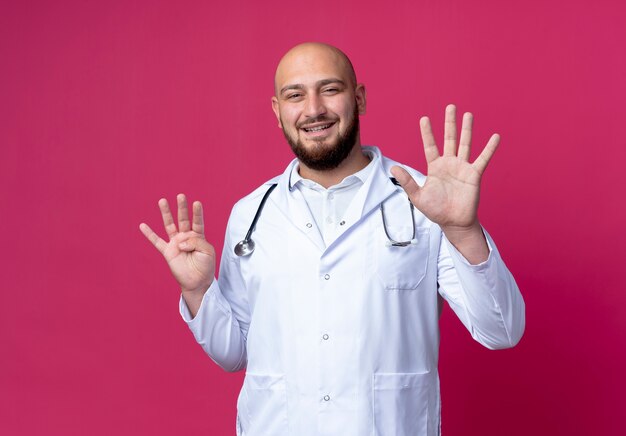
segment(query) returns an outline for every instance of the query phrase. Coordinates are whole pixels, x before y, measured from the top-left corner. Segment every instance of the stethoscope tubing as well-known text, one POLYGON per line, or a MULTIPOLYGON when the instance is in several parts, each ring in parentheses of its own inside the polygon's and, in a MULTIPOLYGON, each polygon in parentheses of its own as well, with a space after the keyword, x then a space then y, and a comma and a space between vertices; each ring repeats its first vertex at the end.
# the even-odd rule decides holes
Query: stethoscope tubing
POLYGON ((262 211, 267 200, 272 191, 276 188, 277 184, 272 184, 268 190, 266 191, 256 212, 250 227, 244 239, 247 243, 249 241, 257 223, 262 211))

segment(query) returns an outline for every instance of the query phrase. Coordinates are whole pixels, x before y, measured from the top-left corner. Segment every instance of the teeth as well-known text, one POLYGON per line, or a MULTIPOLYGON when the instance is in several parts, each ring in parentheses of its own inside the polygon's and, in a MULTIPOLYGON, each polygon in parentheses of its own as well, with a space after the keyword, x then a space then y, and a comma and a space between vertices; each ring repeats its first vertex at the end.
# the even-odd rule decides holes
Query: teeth
POLYGON ((308 132, 316 132, 324 130, 330 127, 332 125, 330 124, 326 125, 325 125, 312 128, 305 128, 304 130, 308 132))

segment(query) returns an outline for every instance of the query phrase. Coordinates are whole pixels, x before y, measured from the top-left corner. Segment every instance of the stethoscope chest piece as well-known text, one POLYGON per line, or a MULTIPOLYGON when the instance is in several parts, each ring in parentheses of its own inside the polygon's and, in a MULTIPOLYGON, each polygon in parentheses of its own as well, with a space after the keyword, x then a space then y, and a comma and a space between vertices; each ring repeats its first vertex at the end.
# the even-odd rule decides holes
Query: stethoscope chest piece
POLYGON ((242 257, 249 256, 253 252, 255 248, 255 244, 253 240, 249 239, 250 240, 243 240, 241 241, 235 246, 234 251, 236 255, 242 257))

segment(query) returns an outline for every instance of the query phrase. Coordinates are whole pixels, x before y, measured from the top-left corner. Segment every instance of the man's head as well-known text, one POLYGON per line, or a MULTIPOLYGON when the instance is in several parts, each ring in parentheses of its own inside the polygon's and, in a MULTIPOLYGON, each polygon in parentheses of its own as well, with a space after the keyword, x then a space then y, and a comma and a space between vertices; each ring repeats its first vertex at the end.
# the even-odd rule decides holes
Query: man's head
POLYGON ((293 48, 283 56, 277 68, 275 78, 275 95, 272 99, 272 106, 284 134, 292 149, 302 164, 314 170, 322 171, 334 169, 342 163, 356 145, 360 148, 359 125, 359 115, 365 113, 366 104, 365 89, 362 84, 357 84, 353 67, 346 55, 337 48, 322 43, 304 43, 293 48))

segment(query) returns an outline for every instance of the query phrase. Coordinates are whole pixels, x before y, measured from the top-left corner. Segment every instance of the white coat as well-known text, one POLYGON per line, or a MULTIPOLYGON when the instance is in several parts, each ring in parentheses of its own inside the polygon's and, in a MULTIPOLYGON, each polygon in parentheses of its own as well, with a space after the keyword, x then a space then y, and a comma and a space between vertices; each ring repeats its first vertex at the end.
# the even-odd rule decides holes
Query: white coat
MULTIPOLYGON (((282 175, 263 185, 234 205, 227 229, 219 276, 205 294, 199 312, 193 320, 181 298, 180 310, 197 340, 212 359, 228 372, 246 368, 246 376, 238 401, 237 434, 248 436, 297 435, 386 436, 434 436, 440 433, 440 397, 438 371, 440 296, 445 299, 476 340, 490 349, 513 347, 521 338, 525 323, 523 298, 489 235, 485 233, 491 250, 487 262, 472 267, 443 235, 440 228, 415 209, 416 242, 406 247, 391 247, 387 243, 379 207, 383 201, 391 238, 401 241, 411 239, 412 229, 407 195, 390 181, 390 168, 397 163, 383 157, 378 149, 372 146, 374 169, 349 206, 339 237, 326 247, 300 191, 290 188, 289 174, 297 161, 293 161, 282 175), (273 182, 279 184, 267 201, 253 235, 257 248, 250 257, 237 257, 232 250, 245 235, 264 193, 273 182)), ((425 176, 407 168, 421 185, 425 176)))

